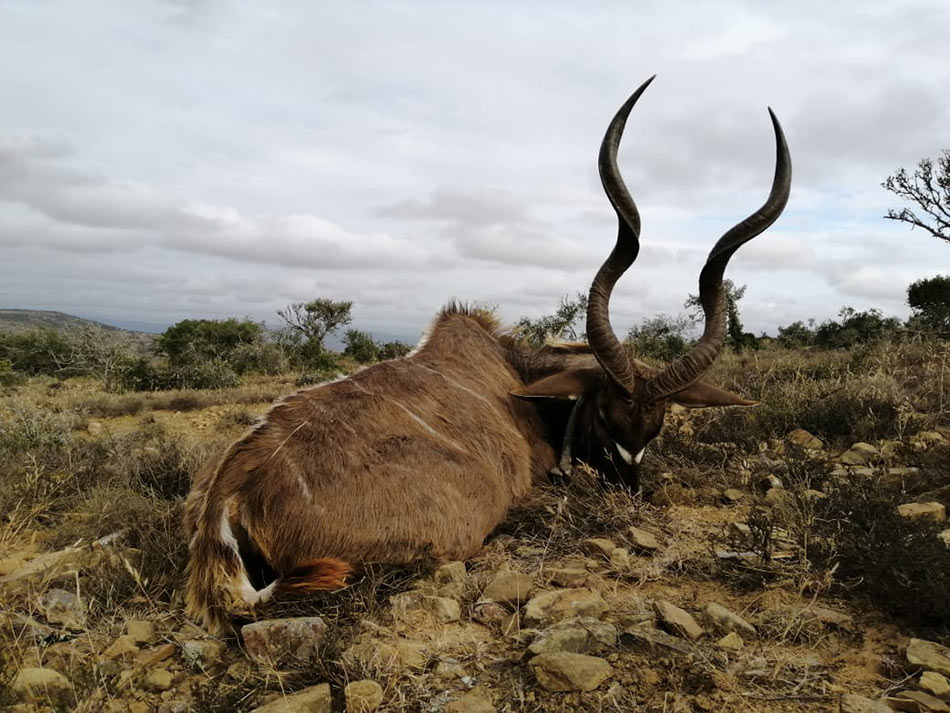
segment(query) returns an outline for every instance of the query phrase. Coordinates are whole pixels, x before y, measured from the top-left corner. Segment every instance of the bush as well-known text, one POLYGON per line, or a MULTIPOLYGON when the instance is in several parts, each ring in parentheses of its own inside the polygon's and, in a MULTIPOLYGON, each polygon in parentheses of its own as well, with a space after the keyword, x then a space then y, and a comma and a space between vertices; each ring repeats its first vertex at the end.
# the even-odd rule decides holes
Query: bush
POLYGON ((889 339, 898 338, 901 325, 898 319, 891 317, 885 318, 880 310, 875 309, 859 312, 849 307, 843 307, 839 312, 840 322, 829 320, 821 324, 817 329, 815 335, 815 343, 821 347, 838 349, 851 347, 889 339))
POLYGON ((167 356, 170 364, 177 367, 191 365, 196 362, 212 359, 231 360, 237 347, 258 343, 263 340, 265 332, 263 324, 254 322, 246 318, 241 320, 231 318, 226 320, 189 319, 183 320, 165 330, 156 341, 156 353, 167 356))
POLYGON ((344 340, 345 348, 343 354, 362 364, 373 362, 379 358, 379 348, 369 333, 358 330, 353 329, 345 331, 344 340))
POLYGON ((633 347, 637 356, 669 363, 687 351, 690 345, 688 334, 692 327, 692 321, 686 316, 671 317, 664 315, 658 315, 646 320, 640 325, 631 329, 628 333, 626 341, 633 347))
POLYGON ((403 357, 409 354, 411 350, 411 346, 400 341, 391 341, 378 346, 380 360, 389 360, 403 357))
POLYGON ((837 568, 836 579, 839 588, 866 598, 882 608, 917 624, 928 626, 950 626, 950 550, 937 536, 940 526, 934 523, 911 521, 898 515, 896 508, 902 501, 900 492, 875 478, 856 477, 843 484, 827 498, 816 503, 813 536, 809 550, 809 559, 815 566, 828 570, 837 568))

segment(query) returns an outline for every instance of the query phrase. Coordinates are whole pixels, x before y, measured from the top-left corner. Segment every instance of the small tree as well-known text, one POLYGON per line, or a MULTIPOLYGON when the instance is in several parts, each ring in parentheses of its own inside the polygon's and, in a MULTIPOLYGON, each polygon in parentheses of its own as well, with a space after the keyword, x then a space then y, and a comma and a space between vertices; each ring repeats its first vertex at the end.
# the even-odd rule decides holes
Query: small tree
POLYGON ((379 348, 369 333, 359 330, 351 329, 346 331, 343 339, 345 346, 343 354, 350 357, 361 363, 367 363, 375 361, 379 358, 379 348))
POLYGON ((225 320, 189 319, 183 320, 165 330, 156 340, 156 352, 167 356, 171 365, 178 367, 212 359, 220 359, 229 360, 239 346, 253 344, 262 340, 265 332, 263 325, 246 318, 241 320, 230 318, 225 320))
POLYGON ((813 345, 815 341, 814 320, 810 319, 807 325, 801 321, 797 321, 787 326, 780 326, 778 329, 777 341, 780 346, 792 349, 805 347, 813 345))
POLYGON ((556 312, 552 315, 546 315, 534 320, 523 316, 516 325, 516 329, 525 341, 534 346, 541 346, 549 336, 558 339, 563 339, 574 341, 584 338, 584 333, 576 328, 577 322, 587 314, 587 296, 579 292, 572 298, 569 294, 562 297, 556 312))
POLYGON ((938 157, 935 169, 933 160, 927 158, 921 159, 914 173, 910 175, 903 167, 883 182, 882 186, 902 199, 915 205, 920 212, 905 207, 900 210, 889 209, 884 218, 908 223, 913 227, 920 227, 935 237, 950 243, 950 150, 944 150, 942 156, 938 157))
POLYGON ((884 317, 880 310, 872 309, 860 312, 846 306, 839 311, 840 321, 828 320, 819 325, 815 333, 815 341, 818 346, 829 348, 846 348, 894 337, 900 328, 899 319, 892 317, 884 317))
MULTIPOLYGON (((742 299, 746 290, 746 286, 737 287, 731 279, 724 279, 722 285, 726 302, 727 326, 727 342, 735 351, 740 352, 745 348, 750 347, 755 348, 757 341, 753 334, 745 332, 741 322, 737 305, 738 301, 742 299)), ((703 321, 704 315, 699 295, 690 294, 684 304, 684 308, 691 310, 690 317, 695 324, 703 321)))
POLYGON ((399 358, 407 355, 411 350, 411 346, 400 341, 395 341, 387 342, 378 346, 380 360, 387 360, 399 358))
POLYGON ((950 332, 950 276, 939 275, 932 278, 915 281, 907 289, 907 301, 913 312, 912 323, 940 332, 950 332))
POLYGON ((632 344, 637 355, 662 361, 669 362, 686 352, 689 346, 689 339, 688 335, 693 323, 689 317, 682 315, 675 317, 671 317, 664 315, 657 315, 643 321, 640 325, 630 329, 626 341, 632 344))
POLYGON ((307 340, 313 348, 323 349, 323 341, 327 334, 335 333, 338 329, 351 323, 352 319, 351 311, 353 303, 349 301, 336 301, 326 298, 319 298, 308 302, 293 303, 284 308, 277 311, 278 316, 287 324, 288 328, 307 340))

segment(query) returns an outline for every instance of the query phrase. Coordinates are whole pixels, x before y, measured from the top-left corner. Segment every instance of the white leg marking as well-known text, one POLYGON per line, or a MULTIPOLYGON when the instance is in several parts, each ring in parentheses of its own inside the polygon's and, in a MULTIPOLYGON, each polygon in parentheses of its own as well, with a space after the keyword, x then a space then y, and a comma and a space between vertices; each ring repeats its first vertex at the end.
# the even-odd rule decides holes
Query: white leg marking
POLYGON ((226 502, 219 525, 219 536, 222 542, 237 554, 239 551, 238 543, 232 532, 229 520, 229 507, 226 502))
POLYGON ((637 464, 641 464, 640 463, 643 457, 645 451, 645 447, 644 447, 637 453, 634 459, 637 464))

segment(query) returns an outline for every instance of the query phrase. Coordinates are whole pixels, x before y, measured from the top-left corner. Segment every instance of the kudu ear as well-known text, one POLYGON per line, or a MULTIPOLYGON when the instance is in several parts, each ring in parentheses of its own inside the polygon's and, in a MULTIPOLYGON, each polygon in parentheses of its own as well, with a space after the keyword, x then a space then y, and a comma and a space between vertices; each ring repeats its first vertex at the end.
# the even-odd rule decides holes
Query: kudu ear
POLYGON ((524 400, 533 400, 556 399, 576 400, 594 388, 603 376, 603 369, 597 368, 581 368, 571 369, 543 378, 515 391, 510 391, 511 395, 524 400))
POLYGON ((757 402, 748 400, 726 390, 711 385, 698 380, 686 388, 669 396, 670 400, 682 406, 693 408, 739 406, 755 406, 757 402))

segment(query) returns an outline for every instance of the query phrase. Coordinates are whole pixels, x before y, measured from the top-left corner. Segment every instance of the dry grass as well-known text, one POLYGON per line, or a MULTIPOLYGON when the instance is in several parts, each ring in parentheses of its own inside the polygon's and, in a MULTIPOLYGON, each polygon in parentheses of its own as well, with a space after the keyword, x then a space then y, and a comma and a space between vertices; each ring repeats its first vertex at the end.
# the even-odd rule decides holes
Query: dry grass
MULTIPOLYGON (((628 572, 603 564, 592 573, 620 612, 648 589, 683 601, 686 591, 726 585, 738 597, 767 599, 782 590, 791 596, 855 598, 900 616, 911 630, 937 637, 950 609, 949 550, 937 548, 932 528, 909 525, 894 515, 895 502, 923 498, 950 501, 950 445, 911 446, 915 433, 950 427, 946 344, 886 344, 851 352, 798 352, 776 349, 720 359, 710 380, 761 401, 757 408, 673 413, 662 436, 648 447, 643 479, 651 493, 645 499, 607 485, 581 467, 568 485, 540 487, 510 514, 469 569, 468 583, 458 597, 467 613, 492 575, 503 567, 533 574, 540 585, 552 568, 583 559, 581 540, 605 536, 624 546, 629 525, 645 526, 670 544, 660 556, 642 559, 628 572), (894 489, 879 478, 843 480, 831 476, 833 453, 859 440, 894 442, 892 464, 919 466, 921 474, 894 489), (682 513, 722 512, 721 494, 729 486, 747 492, 747 500, 719 522, 747 522, 751 536, 722 536, 710 544, 711 532, 683 519, 682 513), (802 427, 822 439, 831 450, 811 455, 780 446, 786 433, 802 427), (778 505, 764 504, 756 484, 769 473, 784 481, 789 497, 778 505), (751 551, 752 559, 718 560, 708 550, 751 551), (808 489, 823 489, 829 497, 815 500, 808 489)), ((167 635, 186 626, 180 599, 186 548, 179 526, 182 501, 197 466, 255 420, 269 402, 294 389, 293 376, 254 379, 230 390, 107 394, 90 380, 36 378, 3 389, 0 405, 0 558, 27 547, 44 552, 121 533, 114 546, 93 550, 76 575, 56 583, 79 590, 87 604, 88 644, 96 655, 120 633, 127 618, 150 619, 167 635)), ((458 685, 433 678, 438 657, 421 670, 391 671, 344 659, 343 651, 368 633, 401 631, 390 610, 388 597, 416 586, 429 586, 432 562, 412 567, 371 567, 347 591, 271 604, 259 614, 278 617, 320 614, 333 624, 309 670, 288 675, 249 664, 238 647, 230 646, 218 667, 193 680, 190 691, 194 710, 209 713, 250 710, 271 691, 289 692, 327 680, 337 693, 347 681, 373 676, 385 687, 388 711, 440 710, 448 696, 436 699, 432 691, 458 685)), ((442 651, 500 691, 512 710, 565 710, 615 706, 602 694, 544 694, 520 660, 524 649, 497 629, 442 651)), ((613 653, 619 688, 611 700, 632 708, 662 710, 675 694, 704 695, 717 688, 743 688, 726 674, 720 657, 653 667, 649 657, 622 649, 613 653)), ((91 710, 121 696, 118 671, 80 658, 68 670, 77 692, 57 710, 91 710)), ((0 626, 0 692, 17 667, 48 656, 53 642, 29 643, 0 626)), ((809 619, 767 624, 767 639, 778 645, 821 647, 826 632, 809 619)), ((36 590, 0 591, 0 610, 36 614, 36 590)), ((827 674, 812 674, 806 689, 820 697, 827 674)), ((792 676, 800 665, 791 658, 769 662, 792 676)), ((764 696, 778 684, 756 680, 754 690, 764 696)))

